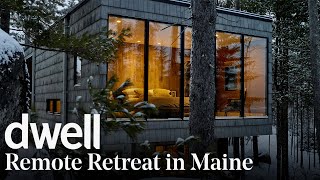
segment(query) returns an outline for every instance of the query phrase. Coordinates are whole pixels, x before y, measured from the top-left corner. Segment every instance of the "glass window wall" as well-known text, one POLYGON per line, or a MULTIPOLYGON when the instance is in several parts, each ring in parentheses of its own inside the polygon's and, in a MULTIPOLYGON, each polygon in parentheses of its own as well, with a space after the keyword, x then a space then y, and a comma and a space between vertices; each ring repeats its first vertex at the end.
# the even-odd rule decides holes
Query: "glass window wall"
POLYGON ((180 30, 180 26, 171 26, 167 24, 151 22, 149 24, 149 56, 148 79, 148 102, 155 104, 159 111, 158 117, 164 118, 175 117, 179 117, 180 95, 180 79, 181 75, 180 66, 181 62, 180 55, 180 30))
MULTIPOLYGON (((129 28, 132 36, 126 38, 123 46, 119 49, 117 59, 113 62, 108 64, 108 77, 115 75, 119 78, 118 86, 128 78, 133 82, 133 86, 125 90, 124 94, 128 96, 128 100, 134 103, 140 101, 147 100, 151 103, 155 104, 159 111, 159 114, 153 117, 160 118, 176 118, 180 117, 181 102, 183 101, 183 116, 188 118, 190 110, 190 78, 192 35, 192 29, 188 27, 180 31, 181 26, 171 26, 168 24, 151 22, 146 26, 147 21, 110 16, 109 19, 109 29, 119 33, 124 29, 129 28), (145 48, 148 48, 148 56, 145 60, 145 48), (181 50, 181 40, 184 39, 184 46, 181 50), (145 36, 149 41, 145 45, 145 36), (144 94, 149 94, 146 100, 144 94), (181 62, 181 54, 183 57, 183 62, 181 62), (148 78, 143 76, 148 73, 148 78), (143 88, 147 84, 148 89, 143 88), (149 31, 149 35, 144 33, 149 31), (148 66, 144 63, 148 61, 148 66), (183 86, 179 83, 183 82, 183 86), (183 38, 180 37, 184 34, 183 38)), ((215 115, 219 117, 232 116, 230 117, 251 116, 267 116, 266 98, 267 84, 267 73, 266 69, 267 59, 267 39, 240 35, 222 32, 217 32, 216 39, 216 110, 215 115), (243 106, 244 112, 241 111, 243 106), (244 77, 243 81, 240 79, 244 77)))
POLYGON ((245 101, 245 107, 244 105, 245 111, 245 116, 267 116, 266 96, 267 78, 266 79, 267 51, 267 40, 264 38, 259 38, 255 37, 245 36, 244 41, 244 71, 245 101))
POLYGON ((123 29, 129 29, 132 35, 130 37, 126 37, 125 40, 124 45, 120 47, 117 53, 117 59, 113 62, 108 64, 108 77, 115 75, 117 76, 119 80, 115 86, 118 87, 129 78, 133 84, 130 88, 126 89, 123 93, 127 96, 129 101, 133 103, 139 102, 143 100, 144 94, 144 52, 145 30, 145 21, 126 18, 115 17, 111 16, 109 19, 109 29, 119 34, 123 29))

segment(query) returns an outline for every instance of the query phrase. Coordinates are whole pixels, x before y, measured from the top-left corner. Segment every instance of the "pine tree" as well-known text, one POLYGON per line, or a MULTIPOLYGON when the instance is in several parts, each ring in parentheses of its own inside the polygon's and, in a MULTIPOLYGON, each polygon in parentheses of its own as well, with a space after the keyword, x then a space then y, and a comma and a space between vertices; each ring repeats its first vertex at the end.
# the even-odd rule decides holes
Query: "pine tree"
POLYGON ((192 25, 193 29, 192 38, 191 69, 190 101, 190 134, 201 137, 202 143, 195 149, 200 155, 204 154, 210 144, 214 138, 215 102, 215 56, 214 56, 216 47, 215 38, 216 10, 216 0, 193 0, 191 4, 192 10, 192 25))
POLYGON ((0 2, 1 12, 1 26, 4 30, 8 32, 11 27, 23 31, 28 34, 28 32, 34 31, 39 31, 49 27, 52 23, 56 21, 61 13, 58 7, 64 7, 64 0, 48 0, 44 1, 40 0, 29 1, 25 0, 3 0, 0 2))

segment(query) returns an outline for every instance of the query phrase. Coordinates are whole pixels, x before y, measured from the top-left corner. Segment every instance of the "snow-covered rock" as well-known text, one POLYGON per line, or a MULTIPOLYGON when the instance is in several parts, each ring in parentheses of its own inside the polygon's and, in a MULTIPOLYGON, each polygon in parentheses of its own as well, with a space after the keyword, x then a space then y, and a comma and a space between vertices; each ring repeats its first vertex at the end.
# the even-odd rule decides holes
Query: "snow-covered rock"
MULTIPOLYGON (((4 138, 5 130, 10 123, 17 121, 21 121, 21 115, 23 112, 27 112, 28 108, 29 101, 28 94, 29 93, 28 88, 29 83, 27 69, 25 62, 24 56, 23 49, 16 40, 15 40, 2 30, 0 28, 0 96, 0 146, 0 179, 3 179, 3 167, 7 161, 4 161, 4 153, 12 152, 12 150, 6 146, 4 138)), ((12 136, 14 140, 18 141, 21 137, 18 132, 14 132, 12 136)))
POLYGON ((19 52, 22 53, 24 52, 23 49, 17 41, 13 38, 7 34, 7 33, 0 29, 0 64, 4 64, 8 63, 12 60, 14 60, 13 58, 15 54, 15 53, 19 52))

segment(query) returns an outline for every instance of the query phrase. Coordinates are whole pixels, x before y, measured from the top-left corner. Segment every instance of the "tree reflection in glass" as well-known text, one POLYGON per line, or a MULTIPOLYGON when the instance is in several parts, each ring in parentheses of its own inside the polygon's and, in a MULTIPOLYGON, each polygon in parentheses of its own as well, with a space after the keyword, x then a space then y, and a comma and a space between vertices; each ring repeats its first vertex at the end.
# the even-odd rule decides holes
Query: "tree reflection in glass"
POLYGON ((155 117, 166 118, 179 117, 180 95, 180 79, 181 75, 180 66, 180 33, 179 26, 170 26, 167 24, 153 22, 149 22, 149 53, 148 86, 148 102, 155 104, 159 111, 159 114, 155 117))
POLYGON ((227 33, 217 32, 216 39, 217 44, 216 55, 216 116, 240 116, 241 105, 240 94, 241 86, 240 82, 241 78, 241 63, 240 59, 241 55, 241 46, 240 35, 238 35, 227 33))
POLYGON ((266 89, 267 81, 266 77, 267 51, 267 42, 266 38, 261 38, 255 37, 245 36, 245 56, 244 61, 245 75, 244 84, 246 89, 245 110, 245 116, 266 116, 267 112, 266 113, 267 108, 266 103, 266 89))
POLYGON ((145 23, 144 21, 126 18, 110 16, 109 19, 109 29, 119 34, 123 29, 129 29, 132 35, 130 37, 126 37, 123 45, 119 47, 117 54, 117 59, 113 62, 108 64, 108 78, 115 74, 119 80, 115 85, 115 87, 118 87, 129 78, 133 84, 130 88, 126 89, 123 93, 127 96, 128 100, 133 103, 143 101, 144 81, 144 59, 145 23))

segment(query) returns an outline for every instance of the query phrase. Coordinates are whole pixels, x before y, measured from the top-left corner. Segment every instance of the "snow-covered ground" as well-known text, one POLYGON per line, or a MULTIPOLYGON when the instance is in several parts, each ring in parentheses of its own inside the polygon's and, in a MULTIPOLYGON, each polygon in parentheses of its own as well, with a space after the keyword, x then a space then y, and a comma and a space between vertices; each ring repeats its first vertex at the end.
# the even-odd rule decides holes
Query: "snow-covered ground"
MULTIPOLYGON (((320 167, 318 153, 314 156, 313 149, 311 152, 303 151, 303 165, 304 166, 300 167, 301 160, 300 155, 300 142, 297 144, 297 138, 301 138, 294 135, 292 143, 291 140, 291 133, 289 133, 289 139, 288 144, 289 150, 288 154, 289 158, 289 174, 291 177, 291 179, 297 179, 301 180, 308 179, 320 179, 320 167), (297 155, 297 146, 298 144, 298 158, 297 155), (292 144, 292 149, 290 148, 292 144)), ((270 154, 271 160, 271 164, 259 163, 259 166, 254 166, 252 170, 246 172, 246 179, 255 179, 262 180, 277 179, 277 161, 276 156, 277 154, 276 127, 273 127, 273 134, 269 135, 259 136, 258 141, 259 154, 270 154)), ((247 138, 245 141, 245 156, 253 158, 253 152, 252 139, 247 138)), ((233 154, 233 149, 232 145, 229 145, 229 155, 232 156, 233 154)))

